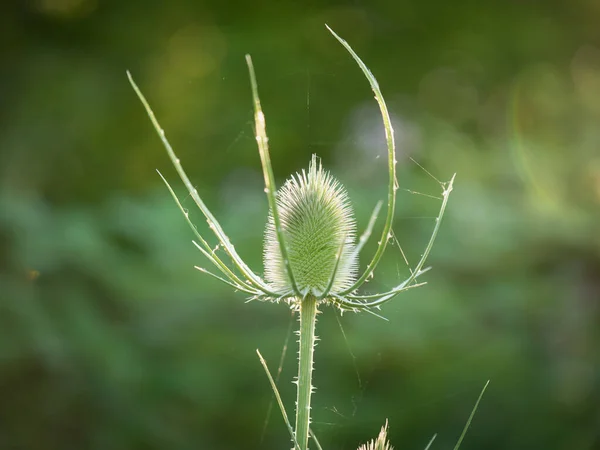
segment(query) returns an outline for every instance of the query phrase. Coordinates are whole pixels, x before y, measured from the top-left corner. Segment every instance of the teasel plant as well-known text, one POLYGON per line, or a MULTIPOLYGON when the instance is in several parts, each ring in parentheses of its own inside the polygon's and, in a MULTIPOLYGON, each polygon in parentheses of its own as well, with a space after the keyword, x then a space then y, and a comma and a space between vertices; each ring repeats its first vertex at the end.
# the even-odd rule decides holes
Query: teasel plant
MULTIPOLYGON (((310 436, 318 450, 323 449, 311 428, 311 397, 314 391, 312 382, 314 353, 316 340, 315 329, 317 316, 326 305, 337 308, 342 312, 368 312, 376 315, 380 307, 402 292, 426 284, 419 279, 427 270, 425 263, 435 241, 454 181, 443 183, 441 206, 430 237, 421 257, 408 278, 389 290, 373 294, 363 294, 358 290, 371 278, 391 239, 397 189, 395 143, 390 115, 376 79, 348 43, 327 27, 332 34, 352 56, 368 80, 382 115, 388 155, 388 183, 386 217, 381 236, 374 254, 363 272, 359 273, 358 257, 373 229, 383 202, 377 204, 364 231, 357 240, 356 223, 346 190, 322 165, 317 156, 313 156, 307 169, 289 178, 279 190, 276 186, 270 156, 264 116, 259 97, 256 78, 251 57, 246 55, 254 107, 255 133, 262 168, 269 211, 264 243, 264 278, 260 277, 241 258, 218 221, 200 197, 173 150, 146 99, 128 71, 129 81, 144 107, 176 170, 194 202, 201 211, 218 242, 217 248, 213 248, 190 220, 188 213, 165 178, 159 174, 197 239, 192 242, 211 264, 216 272, 197 266, 198 270, 247 295, 250 301, 285 303, 299 314, 299 353, 295 423, 290 422, 275 382, 262 355, 257 351, 288 429, 295 450, 307 450, 310 436)), ((359 449, 366 450, 391 450, 386 437, 387 423, 378 438, 359 449)))

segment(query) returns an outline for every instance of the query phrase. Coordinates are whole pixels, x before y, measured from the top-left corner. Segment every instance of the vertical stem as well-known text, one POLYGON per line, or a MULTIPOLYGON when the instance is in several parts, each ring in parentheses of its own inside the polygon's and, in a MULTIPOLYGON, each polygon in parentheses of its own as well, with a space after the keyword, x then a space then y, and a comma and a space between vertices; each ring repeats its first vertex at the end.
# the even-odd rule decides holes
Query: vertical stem
POLYGON ((299 360, 299 367, 297 385, 296 420, 295 429, 296 438, 301 450, 307 450, 310 424, 311 397, 312 391, 312 381, 313 359, 315 343, 315 328, 317 311, 317 300, 313 295, 308 295, 302 302, 300 308, 299 360))

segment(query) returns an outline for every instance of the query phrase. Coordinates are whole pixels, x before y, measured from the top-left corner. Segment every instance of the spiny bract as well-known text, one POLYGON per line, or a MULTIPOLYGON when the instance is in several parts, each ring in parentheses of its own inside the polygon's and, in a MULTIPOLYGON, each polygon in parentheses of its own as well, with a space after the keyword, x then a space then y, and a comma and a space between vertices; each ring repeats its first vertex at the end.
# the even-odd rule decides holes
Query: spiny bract
MULTIPOLYGON (((356 280, 357 266, 357 256, 355 251, 356 227, 352 209, 346 192, 342 185, 323 169, 320 161, 314 154, 307 171, 303 170, 287 180, 277 193, 277 207, 280 216, 282 229, 288 251, 289 262, 299 290, 304 294, 319 296, 326 290, 333 273, 334 279, 330 290, 337 292, 347 289, 356 280)), ((278 242, 272 212, 266 226, 264 253, 265 279, 278 291, 287 291, 291 289, 278 242)))

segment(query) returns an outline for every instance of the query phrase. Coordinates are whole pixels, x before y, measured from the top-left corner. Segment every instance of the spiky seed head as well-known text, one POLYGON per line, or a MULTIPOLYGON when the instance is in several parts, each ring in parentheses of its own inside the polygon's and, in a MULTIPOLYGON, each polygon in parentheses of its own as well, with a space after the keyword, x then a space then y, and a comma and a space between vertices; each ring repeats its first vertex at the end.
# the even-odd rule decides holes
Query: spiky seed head
POLYGON ((387 439, 387 431, 388 425, 386 420, 385 424, 382 428, 379 435, 378 435, 377 439, 373 440, 368 443, 361 446, 358 450, 393 450, 393 448, 390 444, 387 439))
MULTIPOLYGON (((331 291, 336 292, 350 287, 356 278, 357 266, 357 258, 355 254, 356 226, 351 206, 346 192, 342 185, 323 169, 320 160, 313 154, 308 171, 303 170, 287 180, 277 193, 277 205, 283 234, 288 252, 290 266, 298 288, 303 295, 308 293, 319 297, 327 288, 335 268, 335 276, 331 291), (336 261, 339 254, 340 258, 336 269, 336 261)), ((264 252, 265 279, 279 292, 291 291, 291 287, 280 249, 271 211, 266 228, 264 252)))

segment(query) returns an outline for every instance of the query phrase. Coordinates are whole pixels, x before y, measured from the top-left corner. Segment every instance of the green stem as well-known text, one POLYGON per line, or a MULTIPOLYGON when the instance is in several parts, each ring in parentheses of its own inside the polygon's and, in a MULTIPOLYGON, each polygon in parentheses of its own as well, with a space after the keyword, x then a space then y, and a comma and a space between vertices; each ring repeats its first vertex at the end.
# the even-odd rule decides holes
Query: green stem
POLYGON ((302 302, 300 308, 299 364, 297 387, 296 421, 295 430, 296 438, 301 450, 307 450, 309 434, 312 386, 312 381, 313 359, 315 343, 315 331, 316 317, 318 312, 317 305, 317 299, 313 296, 309 295, 302 302))

